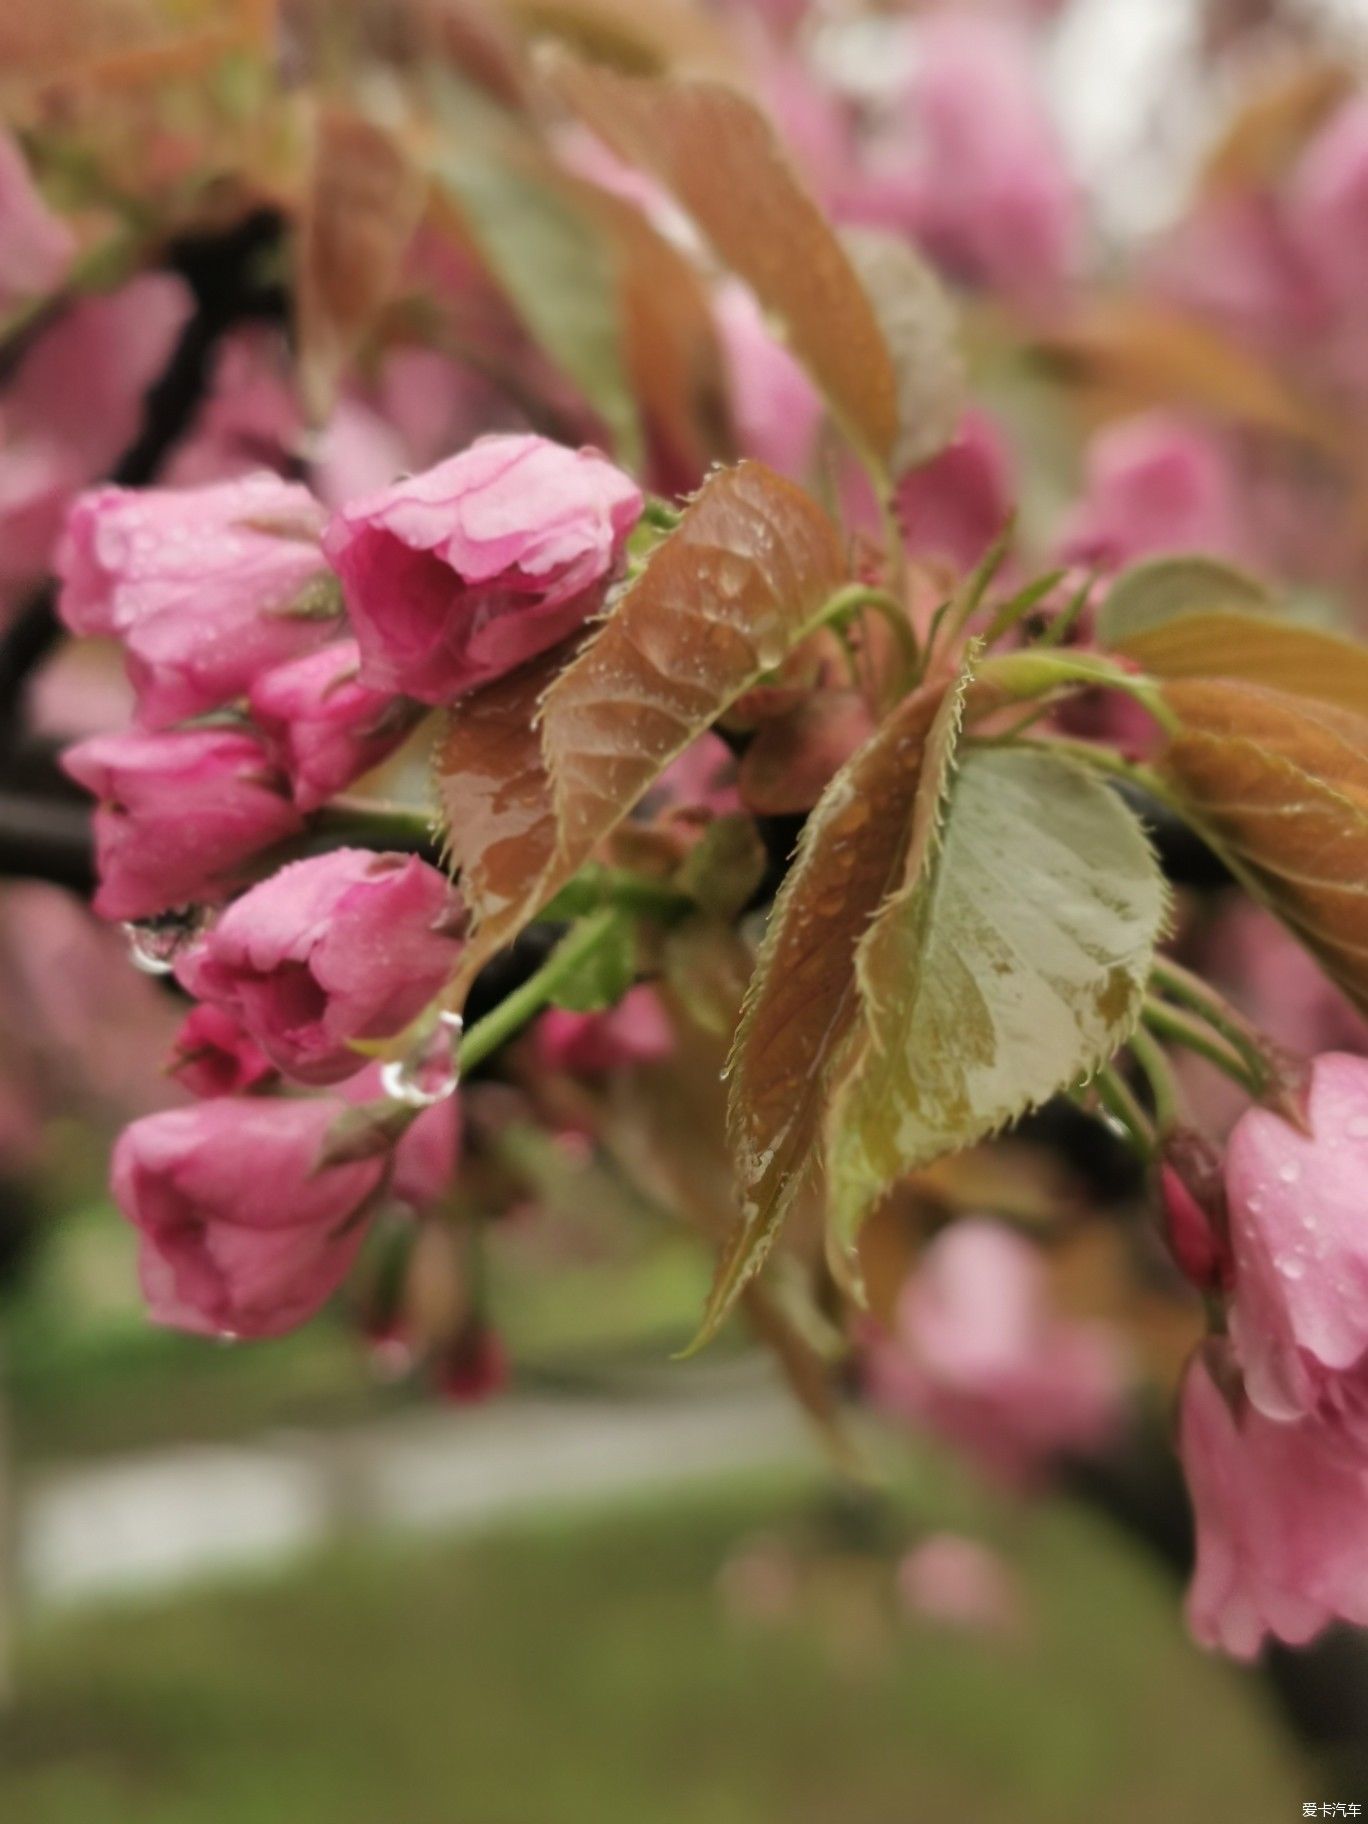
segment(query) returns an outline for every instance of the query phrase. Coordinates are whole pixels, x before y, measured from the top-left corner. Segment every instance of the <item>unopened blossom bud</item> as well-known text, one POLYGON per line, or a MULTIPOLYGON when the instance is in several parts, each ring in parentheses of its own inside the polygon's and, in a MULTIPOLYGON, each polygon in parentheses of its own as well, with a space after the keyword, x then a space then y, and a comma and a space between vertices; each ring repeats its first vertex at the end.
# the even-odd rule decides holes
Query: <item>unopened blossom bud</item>
POLYGON ((276 1336, 308 1320, 341 1284, 363 1240, 368 1202, 383 1182, 387 1163, 381 1158, 334 1166, 319 1165, 324 1134, 342 1109, 334 1099, 226 1098, 147 1116, 126 1129, 114 1150, 113 1189, 120 1208, 141 1234, 140 1276, 151 1314, 156 1322, 197 1333, 255 1337, 276 1336))
POLYGON ((535 435, 490 436, 435 467, 342 508, 327 527, 323 547, 342 581, 352 627, 360 646, 363 683, 431 703, 446 702, 520 665, 569 634, 599 606, 643 503, 631 479, 593 450, 571 450, 535 435))
POLYGON ((142 725, 162 728, 240 699, 260 673, 335 638, 340 624, 341 596, 318 547, 323 511, 304 486, 264 473, 191 490, 100 488, 81 495, 70 510, 58 557, 60 614, 75 633, 115 633, 122 639, 142 725))
POLYGON ((341 641, 263 673, 250 688, 249 705, 254 724, 262 730, 292 782, 295 801, 301 810, 315 810, 387 757, 400 744, 414 724, 418 711, 413 702, 359 682, 359 651, 354 641, 341 641))
POLYGON ((443 874, 418 858, 344 848, 294 863, 259 884, 235 902, 184 958, 176 971, 188 991, 232 1014, 283 1072, 305 1083, 330 1084, 357 1073, 366 1062, 352 1042, 390 1037, 404 1028, 448 982, 462 950, 463 912, 459 898, 443 874))
POLYGON ((63 757, 64 770, 96 796, 95 841, 100 884, 93 903, 97 914, 108 919, 137 920, 193 902, 225 898, 251 856, 297 832, 303 821, 258 740, 245 732, 220 728, 199 728, 159 733, 128 733, 94 737, 69 749, 63 757))
POLYGON ((1230 1283, 1229 1249, 1225 1237, 1225 1199, 1221 1157, 1214 1147, 1195 1131, 1179 1128, 1167 1137, 1159 1169, 1160 1193, 1166 1236, 1175 1261, 1188 1279, 1201 1290, 1216 1290, 1230 1283))
POLYGON ((505 1390, 510 1376, 510 1366, 504 1341, 496 1330, 477 1319, 467 1325, 458 1336, 439 1353, 432 1365, 432 1376, 436 1392, 444 1401, 457 1405, 479 1404, 505 1390))
POLYGON ((274 1078, 276 1070, 260 1048, 231 1015, 216 1007, 200 1004, 187 1015, 176 1036, 167 1072, 196 1097, 207 1098, 243 1094, 274 1078))

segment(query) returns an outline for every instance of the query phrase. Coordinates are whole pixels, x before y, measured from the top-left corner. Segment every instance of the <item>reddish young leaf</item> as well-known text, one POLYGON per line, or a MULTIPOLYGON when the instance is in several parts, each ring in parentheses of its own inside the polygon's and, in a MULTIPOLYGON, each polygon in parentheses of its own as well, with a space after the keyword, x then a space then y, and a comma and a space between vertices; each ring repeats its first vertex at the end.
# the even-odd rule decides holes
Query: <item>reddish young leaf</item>
POLYGON ((1214 559, 1192 555, 1145 560, 1128 570, 1110 586, 1098 618, 1099 642, 1124 654, 1156 677, 1171 679, 1204 677, 1238 679, 1309 697, 1368 716, 1368 650, 1353 641, 1286 619, 1274 594, 1254 576, 1214 559))
POLYGON ((536 718, 541 699, 574 650, 573 643, 556 647, 511 674, 468 695, 447 713, 445 730, 434 754, 435 782, 449 865, 461 880, 476 932, 486 919, 497 920, 517 908, 551 861, 555 838, 550 791, 536 718))
POLYGON ((725 264, 750 284, 763 304, 782 325, 794 354, 806 365, 851 435, 882 465, 891 462, 898 430, 897 388, 892 361, 873 306, 840 243, 795 174, 762 114, 740 94, 717 83, 627 77, 561 57, 552 65, 557 89, 620 154, 647 168, 676 195, 725 264))
POLYGON ((957 728, 961 690, 934 685, 907 698, 831 783, 806 825, 797 855, 774 907, 732 1053, 729 1122, 743 1213, 722 1255, 699 1341, 709 1338, 765 1258, 794 1198, 817 1169, 831 1084, 860 1012, 855 963, 858 947, 878 909, 929 842, 957 728))
POLYGON ((826 602, 843 580, 842 549, 834 526, 803 491, 754 462, 712 476, 638 577, 565 665, 563 651, 455 705, 437 765, 438 787, 449 843, 478 930, 463 965, 462 983, 572 876, 678 754, 817 625, 826 602))
POLYGON ((1201 826, 1249 885, 1312 951, 1353 1001, 1368 1012, 1368 720, 1335 706, 1249 683, 1224 680, 1183 680, 1166 684, 1163 694, 1183 725, 1162 759, 1162 767, 1201 826))
POLYGON ((707 9, 687 0, 563 0, 499 0, 503 8, 532 33, 554 38, 599 63, 610 63, 635 73, 661 73, 675 68, 724 74, 736 67, 736 58, 727 36, 707 9))
POLYGON ((338 380, 393 291, 422 206, 424 187, 404 151, 391 135, 359 115, 334 107, 325 107, 317 120, 312 171, 299 230, 297 301, 300 345, 300 383, 307 410, 318 421, 330 411, 338 380))

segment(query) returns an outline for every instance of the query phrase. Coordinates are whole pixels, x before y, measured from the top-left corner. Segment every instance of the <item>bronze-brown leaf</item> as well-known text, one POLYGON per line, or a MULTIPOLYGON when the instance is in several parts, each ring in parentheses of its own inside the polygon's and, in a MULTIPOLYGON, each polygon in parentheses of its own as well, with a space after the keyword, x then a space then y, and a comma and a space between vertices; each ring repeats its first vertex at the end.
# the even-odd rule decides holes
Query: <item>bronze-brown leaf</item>
POLYGON ((647 168, 673 192, 728 267, 748 282, 782 327, 795 355, 805 364, 851 435, 881 465, 891 461, 898 429, 896 383, 890 354, 873 307, 840 243, 790 165, 763 115, 740 94, 718 83, 628 77, 559 57, 552 67, 557 90, 621 155, 647 168))
POLYGON ((1358 1006, 1368 1012, 1368 721, 1341 708, 1254 684, 1223 680, 1183 680, 1166 684, 1163 695, 1181 720, 1181 730, 1165 753, 1161 766, 1197 820, 1251 888, 1284 920, 1358 1006))
POLYGON ((956 725, 959 696, 936 684, 908 697, 830 786, 805 828, 799 852, 776 902, 738 1032, 731 1062, 730 1132, 744 1212, 720 1261, 701 1338, 711 1335, 739 1292, 762 1263, 792 1201, 817 1167, 831 1077, 858 1013, 856 951, 876 912, 908 867, 909 853, 929 838, 956 725))
POLYGON ((357 114, 341 108, 324 107, 318 117, 311 176, 299 230, 297 290, 300 346, 300 383, 307 412, 319 422, 331 409, 338 380, 394 289, 423 201, 422 183, 403 149, 389 133, 357 114))
POLYGON ((824 605, 843 579, 842 548, 833 524, 805 492, 754 462, 712 476, 664 543, 567 665, 559 652, 454 706, 438 765, 438 787, 450 846, 478 932, 464 961, 463 982, 562 886, 629 812, 668 763, 817 625, 824 605))

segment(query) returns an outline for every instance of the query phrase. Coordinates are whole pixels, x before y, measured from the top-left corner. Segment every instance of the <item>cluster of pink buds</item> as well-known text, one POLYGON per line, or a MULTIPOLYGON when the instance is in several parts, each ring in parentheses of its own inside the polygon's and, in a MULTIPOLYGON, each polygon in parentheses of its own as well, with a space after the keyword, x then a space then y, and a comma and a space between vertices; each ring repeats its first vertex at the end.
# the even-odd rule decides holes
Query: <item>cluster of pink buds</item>
POLYGON ((1181 1448, 1196 1513, 1197 1563, 1187 1607, 1196 1637, 1244 1659, 1255 1655, 1267 1634, 1292 1644, 1304 1643, 1334 1618, 1368 1625, 1368 1241, 1362 1191, 1368 1176, 1368 1058, 1329 1052, 1313 1062, 1301 1121, 1259 1105, 1244 1113, 1231 1134, 1221 1174, 1197 1170, 1185 1159, 1165 1172, 1165 1203, 1175 1255, 1208 1297, 1224 1331, 1203 1345, 1188 1368, 1181 1396, 1181 1448))
POLYGON ((385 1101, 386 1078, 367 1050, 406 1031, 444 990, 462 954, 466 916, 459 894, 443 873, 419 856, 340 845, 321 817, 331 801, 396 751, 426 711, 518 666, 569 634, 600 606, 643 505, 636 485, 603 458, 530 436, 496 436, 329 517, 304 486, 266 474, 186 491, 98 488, 75 501, 59 557, 61 617, 73 632, 117 638, 135 695, 135 728, 78 743, 65 758, 70 773, 96 796, 97 912, 130 923, 137 954, 196 998, 177 1040, 171 1073, 198 1101, 135 1122, 118 1142, 115 1197, 142 1237, 142 1280, 153 1316, 180 1329, 240 1336, 277 1335, 310 1317, 346 1277, 374 1214, 387 1203, 418 1210, 440 1198, 455 1171, 459 1134, 454 1061, 419 1093, 385 1101))

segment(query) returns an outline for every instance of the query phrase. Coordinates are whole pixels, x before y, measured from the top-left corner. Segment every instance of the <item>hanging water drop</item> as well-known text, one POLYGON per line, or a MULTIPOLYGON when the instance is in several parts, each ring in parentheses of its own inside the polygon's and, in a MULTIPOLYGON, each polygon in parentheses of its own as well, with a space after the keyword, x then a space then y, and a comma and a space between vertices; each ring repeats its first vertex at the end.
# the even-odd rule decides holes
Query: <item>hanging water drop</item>
POLYGON ((445 1011, 438 1015, 436 1023, 405 1057, 388 1062, 382 1067, 381 1080, 385 1093, 393 1100, 415 1108, 434 1106, 453 1095, 459 1084, 459 1065, 457 1053, 464 1022, 459 1014, 445 1011))
POLYGON ((130 960, 136 969, 149 976, 160 977, 172 974, 179 955, 196 938, 206 917, 201 908, 182 908, 149 919, 125 923, 122 928, 128 940, 130 960))

